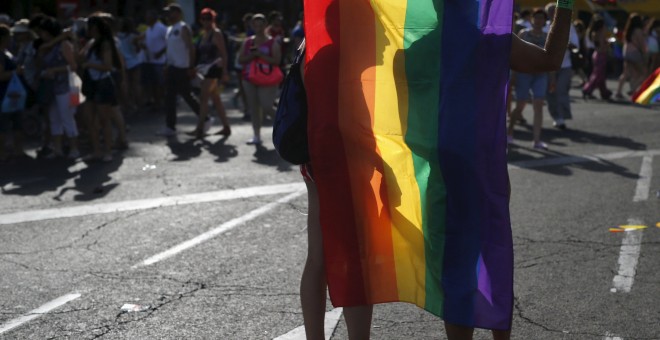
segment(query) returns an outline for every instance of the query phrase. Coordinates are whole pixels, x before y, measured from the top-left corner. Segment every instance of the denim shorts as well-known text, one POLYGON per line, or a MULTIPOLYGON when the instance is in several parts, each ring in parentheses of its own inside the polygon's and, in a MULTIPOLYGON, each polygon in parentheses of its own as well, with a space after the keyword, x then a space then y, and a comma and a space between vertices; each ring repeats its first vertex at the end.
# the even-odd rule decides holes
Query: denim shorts
POLYGON ((547 73, 533 74, 517 73, 515 87, 517 101, 528 101, 530 98, 530 89, 533 95, 532 99, 545 99, 548 86, 548 78, 547 73))

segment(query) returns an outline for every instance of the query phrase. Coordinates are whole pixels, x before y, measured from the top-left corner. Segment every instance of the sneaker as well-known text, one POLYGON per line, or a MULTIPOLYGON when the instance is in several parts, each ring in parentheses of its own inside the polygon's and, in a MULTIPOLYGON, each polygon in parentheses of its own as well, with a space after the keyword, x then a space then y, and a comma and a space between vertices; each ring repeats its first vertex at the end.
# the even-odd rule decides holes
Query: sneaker
POLYGON ((71 150, 68 155, 67 158, 71 160, 74 160, 80 158, 80 152, 77 150, 71 150))
POLYGON ((548 150, 548 145, 546 143, 542 142, 537 142, 533 143, 533 149, 540 150, 548 150))
POLYGON ((167 137, 171 137, 176 135, 176 130, 172 129, 168 127, 165 127, 155 133, 157 134, 155 135, 167 137))
POLYGON ((262 140, 260 138, 254 137, 252 138, 245 143, 248 145, 260 145, 262 144, 262 140))
POLYGON ((113 158, 111 154, 108 154, 104 155, 101 159, 102 162, 110 162, 114 159, 113 158))
POLYGON ((555 121, 553 124, 554 127, 561 130, 566 130, 567 128, 565 122, 562 120, 557 120, 559 121, 555 121))
POLYGON ((509 135, 507 135, 507 144, 513 144, 515 143, 514 140, 513 136, 509 135))

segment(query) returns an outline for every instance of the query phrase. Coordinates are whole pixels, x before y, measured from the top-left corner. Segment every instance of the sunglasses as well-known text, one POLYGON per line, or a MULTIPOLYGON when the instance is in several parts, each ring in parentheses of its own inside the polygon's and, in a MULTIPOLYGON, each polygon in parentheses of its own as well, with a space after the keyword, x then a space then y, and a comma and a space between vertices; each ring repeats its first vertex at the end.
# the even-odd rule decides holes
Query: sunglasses
POLYGON ((205 17, 201 17, 201 21, 212 21, 213 19, 212 17, 206 16, 205 17))

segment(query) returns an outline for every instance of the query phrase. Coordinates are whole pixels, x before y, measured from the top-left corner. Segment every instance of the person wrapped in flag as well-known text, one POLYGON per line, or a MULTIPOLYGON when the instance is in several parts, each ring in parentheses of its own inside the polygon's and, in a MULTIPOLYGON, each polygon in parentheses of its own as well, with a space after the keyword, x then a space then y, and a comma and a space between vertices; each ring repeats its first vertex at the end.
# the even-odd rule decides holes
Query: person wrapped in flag
POLYGON ((545 49, 523 42, 512 33, 513 0, 305 0, 306 59, 303 68, 309 110, 308 125, 310 163, 301 167, 309 193, 308 256, 301 283, 301 298, 307 339, 324 339, 326 284, 334 307, 343 307, 350 339, 369 339, 373 304, 399 301, 412 303, 444 319, 448 339, 471 339, 474 328, 492 329, 495 339, 509 339, 513 305, 513 247, 508 204, 510 192, 506 161, 506 93, 509 69, 529 73, 558 70, 567 46, 573 0, 560 0, 545 49))

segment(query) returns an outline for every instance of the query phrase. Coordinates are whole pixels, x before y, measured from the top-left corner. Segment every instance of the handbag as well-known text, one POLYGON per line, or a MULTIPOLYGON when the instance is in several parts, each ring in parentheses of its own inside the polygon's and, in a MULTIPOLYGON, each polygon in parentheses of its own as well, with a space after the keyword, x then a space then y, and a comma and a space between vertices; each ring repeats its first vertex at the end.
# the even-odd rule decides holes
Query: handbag
POLYGON ((258 86, 275 86, 280 84, 283 80, 284 76, 280 68, 265 61, 259 58, 252 60, 248 66, 247 75, 247 80, 252 83, 258 86))
POLYGON ((85 102, 86 98, 82 93, 82 81, 76 73, 69 71, 68 77, 69 79, 69 103, 71 107, 76 107, 85 102))
POLYGON ((6 89, 4 97, 1 104, 1 113, 11 113, 23 111, 25 110, 27 97, 27 92, 25 87, 17 74, 14 72, 6 89))
POLYGON ((304 164, 310 161, 308 146, 307 122, 308 110, 306 93, 300 68, 305 54, 305 40, 303 40, 297 56, 289 71, 288 75, 284 81, 282 90, 275 116, 273 128, 273 142, 276 150, 282 159, 294 164, 304 164))

